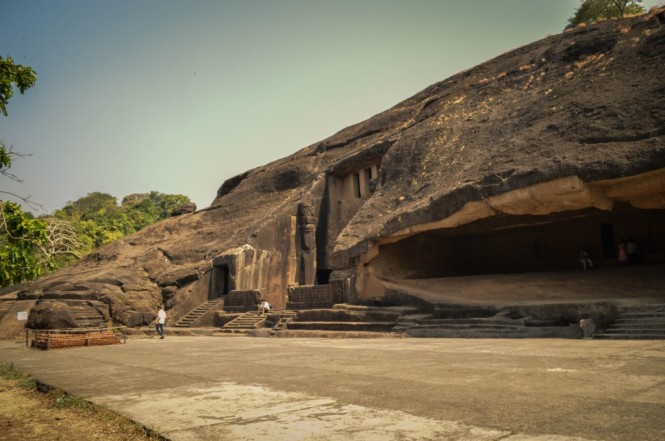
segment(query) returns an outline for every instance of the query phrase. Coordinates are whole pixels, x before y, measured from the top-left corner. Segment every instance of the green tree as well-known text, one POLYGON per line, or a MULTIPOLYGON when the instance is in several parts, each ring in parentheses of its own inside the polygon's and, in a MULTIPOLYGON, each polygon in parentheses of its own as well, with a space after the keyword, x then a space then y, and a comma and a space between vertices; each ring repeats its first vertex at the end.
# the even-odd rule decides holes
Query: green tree
MULTIPOLYGON (((48 242, 48 233, 47 224, 27 213, 17 204, 9 201, 5 202, 0 200, 0 286, 6 286, 37 278, 51 267, 52 263, 41 251, 41 247, 48 242)), ((32 68, 16 64, 11 57, 4 58, 0 56, 0 111, 4 116, 8 116, 7 105, 13 94, 16 87, 22 95, 28 89, 34 86, 36 79, 36 75, 32 68)), ((0 174, 14 180, 20 180, 8 170, 12 167, 12 158, 16 156, 25 156, 6 148, 4 143, 0 138, 0 174)), ((23 200, 27 204, 31 203, 28 199, 0 189, 0 193, 23 200)))
POLYGON ((8 115, 6 108, 9 100, 13 96, 14 88, 17 88, 22 95, 28 89, 34 86, 36 82, 36 74, 32 68, 15 63, 11 57, 4 58, 0 56, 0 110, 4 116, 8 115))
POLYGON ((118 206, 116 197, 106 193, 93 192, 73 202, 68 203, 65 207, 54 212, 53 217, 70 222, 76 230, 83 250, 87 252, 142 229, 160 220, 170 217, 172 210, 185 203, 191 202, 187 196, 165 194, 153 191, 149 193, 130 194, 123 199, 122 204, 118 206))
MULTIPOLYGON (((0 56, 0 111, 4 116, 8 116, 7 105, 13 94, 16 87, 22 95, 28 89, 34 86, 36 82, 36 73, 29 67, 16 64, 11 57, 4 58, 0 56)), ((2 139, 0 139, 0 174, 14 180, 19 180, 17 177, 9 172, 12 164, 12 158, 18 156, 25 156, 12 150, 11 148, 7 149, 2 139)), ((8 192, 0 190, 1 193, 20 199, 29 204, 31 202, 26 198, 8 192)))
POLYGON ((40 246, 44 245, 48 239, 46 223, 24 212, 19 205, 12 202, 0 202, 0 255, 0 286, 8 286, 28 280, 34 279, 40 276, 53 265, 40 251, 40 246))
POLYGON ((105 245, 119 238, 136 231, 132 222, 125 212, 117 203, 117 199, 110 194, 99 192, 93 192, 75 201, 70 203, 61 210, 57 210, 54 214, 56 218, 72 222, 83 237, 80 238, 83 243, 91 243, 93 248, 105 245))
POLYGON ((184 204, 192 202, 188 197, 180 194, 165 194, 155 191, 148 193, 133 194, 125 197, 122 202, 122 206, 132 221, 137 231, 153 223, 170 217, 174 209, 184 204))
POLYGON ((581 0, 581 5, 575 12, 574 17, 569 18, 567 28, 571 28, 575 27, 581 23, 586 23, 599 20, 625 16, 639 14, 644 12, 644 8, 638 4, 643 0, 581 0))

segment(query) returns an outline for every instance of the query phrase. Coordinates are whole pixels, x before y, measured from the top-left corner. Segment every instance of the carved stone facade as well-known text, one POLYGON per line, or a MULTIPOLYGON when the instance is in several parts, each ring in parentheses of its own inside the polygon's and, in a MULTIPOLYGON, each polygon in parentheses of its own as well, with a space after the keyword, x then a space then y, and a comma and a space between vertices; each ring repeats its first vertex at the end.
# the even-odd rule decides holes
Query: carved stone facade
POLYGON ((267 288, 269 275, 271 254, 263 250, 258 250, 250 245, 246 244, 240 247, 232 249, 224 253, 212 261, 212 273, 209 299, 215 299, 221 297, 230 292, 236 290, 261 290, 267 288))
POLYGON ((228 312, 243 312, 255 310, 261 299, 261 291, 257 290, 239 290, 229 292, 224 298, 224 310, 228 312))
POLYGON ((298 268, 297 283, 301 285, 307 285, 315 283, 316 271, 316 225, 317 221, 312 204, 304 202, 298 205, 297 222, 298 229, 297 244, 298 268))
POLYGON ((287 304, 287 309, 302 309, 325 308, 329 308, 338 303, 345 303, 347 300, 347 280, 336 280, 324 285, 293 286, 288 289, 289 300, 287 304))

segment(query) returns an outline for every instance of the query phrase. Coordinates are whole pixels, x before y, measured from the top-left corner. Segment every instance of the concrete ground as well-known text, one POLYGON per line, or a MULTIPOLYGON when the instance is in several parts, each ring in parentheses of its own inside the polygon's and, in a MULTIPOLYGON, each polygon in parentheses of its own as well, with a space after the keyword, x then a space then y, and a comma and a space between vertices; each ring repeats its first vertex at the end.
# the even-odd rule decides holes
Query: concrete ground
POLYGON ((43 351, 26 349, 16 342, 0 342, 0 359, 43 381, 122 413, 173 440, 546 440, 665 440, 665 341, 610 341, 539 339, 515 340, 423 339, 320 339, 168 336, 164 339, 131 339, 123 345, 43 351))

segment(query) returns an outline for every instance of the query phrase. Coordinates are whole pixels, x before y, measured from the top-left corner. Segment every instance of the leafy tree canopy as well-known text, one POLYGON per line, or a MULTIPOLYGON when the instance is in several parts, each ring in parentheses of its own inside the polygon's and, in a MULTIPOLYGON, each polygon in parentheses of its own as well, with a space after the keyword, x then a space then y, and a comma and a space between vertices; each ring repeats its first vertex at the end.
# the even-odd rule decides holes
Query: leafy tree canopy
MULTIPOLYGON (((0 200, 0 286, 6 286, 39 277, 45 271, 49 269, 50 263, 40 252, 41 247, 48 241, 48 235, 47 224, 27 213, 17 204, 0 200)), ((34 86, 36 79, 36 75, 32 68, 16 64, 11 57, 4 58, 0 56, 0 112, 7 117, 7 105, 13 94, 15 86, 22 95, 26 90, 34 86)), ((0 138, 0 174, 18 181, 18 178, 9 172, 12 164, 12 157, 18 154, 11 149, 7 150, 3 141, 0 138)), ((28 199, 0 190, 0 194, 4 194, 16 197, 29 203, 28 199)))
POLYGON ((19 205, 11 202, 0 202, 0 286, 8 286, 37 278, 47 273, 74 263, 93 250, 139 230, 160 220, 170 217, 173 210, 181 205, 191 202, 187 196, 166 194, 153 191, 149 193, 133 194, 125 197, 119 206, 115 197, 107 193, 93 192, 67 205, 51 214, 35 218, 28 212, 24 212, 19 205))
POLYGON ((170 217, 172 211, 177 207, 191 201, 187 196, 165 194, 154 191, 149 193, 133 194, 125 197, 119 206, 115 197, 107 193, 93 192, 73 202, 68 203, 64 208, 53 213, 55 218, 69 221, 75 224, 79 230, 82 242, 88 244, 89 251, 113 241, 119 238, 137 231, 160 220, 170 217))
POLYGON ((34 86, 36 82, 36 74, 32 68, 15 63, 11 57, 4 58, 0 56, 0 111, 4 116, 8 115, 6 107, 10 98, 13 96, 14 87, 18 88, 19 92, 22 94, 28 89, 34 86))
POLYGON ((582 23, 594 22, 593 21, 643 13, 645 9, 639 4, 643 0, 581 0, 581 5, 576 11, 573 17, 569 18, 567 28, 572 28, 582 23))
MULTIPOLYGON (((0 111, 4 116, 8 116, 7 107, 8 102, 13 95, 15 87, 22 94, 28 89, 34 86, 36 82, 36 73, 29 67, 14 63, 11 57, 4 58, 0 56, 0 111)), ((12 156, 25 156, 15 152, 11 149, 7 149, 1 138, 0 140, 0 174, 15 180, 19 180, 17 177, 9 172, 12 164, 12 156)), ((21 199, 29 203, 28 199, 4 191, 0 191, 1 193, 21 199)))
POLYGON ((50 268, 49 262, 39 251, 39 247, 47 241, 47 234, 46 223, 25 213, 17 203, 0 201, 0 286, 7 286, 37 278, 50 268))

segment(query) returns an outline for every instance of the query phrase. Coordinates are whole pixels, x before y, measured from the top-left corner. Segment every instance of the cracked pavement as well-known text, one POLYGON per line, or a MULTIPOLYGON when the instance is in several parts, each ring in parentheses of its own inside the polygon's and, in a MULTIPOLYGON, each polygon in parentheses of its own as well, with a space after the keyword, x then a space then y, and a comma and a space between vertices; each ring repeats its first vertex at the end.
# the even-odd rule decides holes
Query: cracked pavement
POLYGON ((108 407, 154 429, 171 440, 448 440, 535 440, 539 441, 665 439, 665 341, 617 341, 538 339, 321 339, 181 336, 158 339, 129 339, 127 344, 46 351, 29 350, 14 342, 0 342, 0 361, 11 363, 39 380, 108 407))

